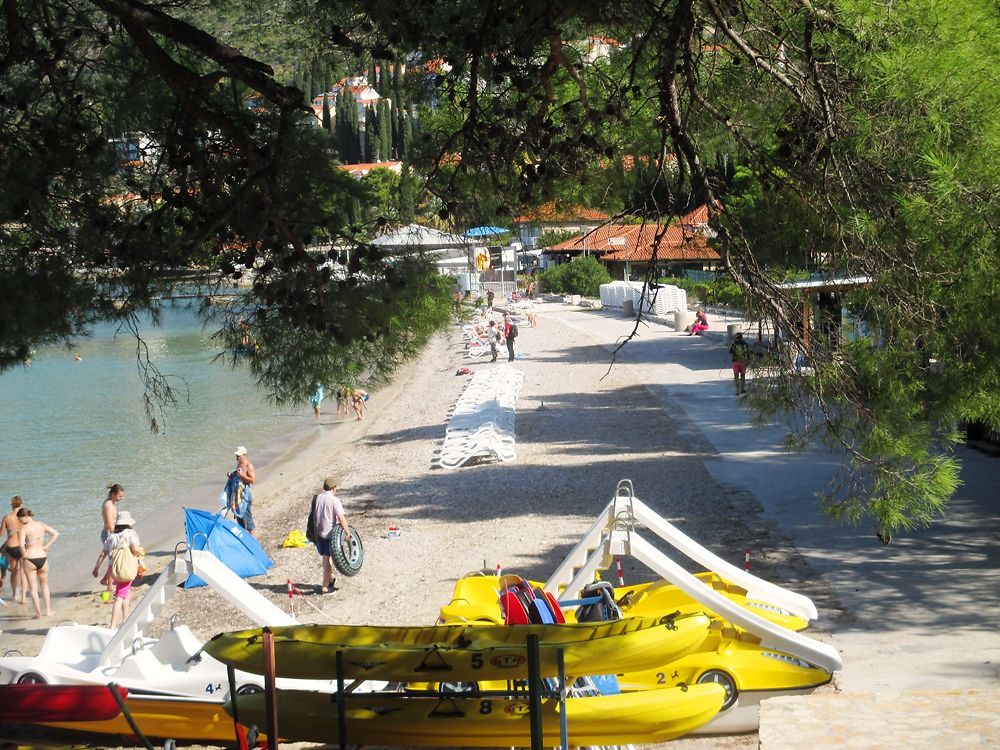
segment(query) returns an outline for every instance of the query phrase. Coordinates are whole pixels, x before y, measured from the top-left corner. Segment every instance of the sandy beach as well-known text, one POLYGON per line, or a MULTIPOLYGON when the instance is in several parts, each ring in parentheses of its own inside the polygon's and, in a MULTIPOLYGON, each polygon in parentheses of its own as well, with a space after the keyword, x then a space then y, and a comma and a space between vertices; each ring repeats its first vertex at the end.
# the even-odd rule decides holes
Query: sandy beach
MULTIPOLYGON (((507 463, 488 462, 451 471, 431 468, 432 454, 443 438, 446 415, 469 377, 456 375, 457 367, 490 368, 488 359, 467 359, 457 326, 435 338, 420 358, 404 366, 393 383, 373 394, 365 421, 336 415, 336 402, 328 399, 316 430, 293 444, 269 448, 276 458, 258 466, 254 511, 262 543, 276 564, 267 575, 250 580, 254 587, 286 609, 288 580, 308 595, 295 598, 296 615, 305 622, 430 625, 449 598, 456 578, 486 566, 544 580, 594 520, 622 478, 633 480, 639 498, 721 556, 740 565, 745 546, 753 542, 755 574, 808 594, 823 608, 836 608, 826 592, 814 584, 794 546, 763 516, 751 493, 715 482, 703 464, 713 450, 683 414, 665 409, 636 369, 624 363, 609 369, 609 352, 586 333, 586 317, 610 314, 540 303, 537 329, 521 323, 516 366, 525 376, 517 407, 517 461, 507 463), (365 542, 364 568, 356 578, 338 577, 335 593, 319 595, 320 563, 314 548, 283 549, 279 545, 291 529, 304 529, 310 500, 329 474, 342 477, 341 496, 351 521, 365 542), (386 536, 390 525, 400 527, 399 537, 386 536)), ((251 624, 210 590, 198 589, 179 593, 167 605, 166 615, 175 613, 201 637, 251 624)), ((35 654, 48 623, 19 618, 16 604, 1 613, 2 647, 35 654)), ((92 588, 60 598, 58 619, 106 625, 111 613, 92 588)), ((735 737, 687 739, 671 743, 674 748, 731 748, 756 746, 756 734, 735 737)), ((652 579, 650 571, 623 560, 626 582, 652 579)), ((160 567, 173 547, 165 543, 148 556, 160 567)), ((182 537, 182 529, 160 529, 162 539, 182 537)), ((144 593, 144 585, 134 591, 134 602, 144 593)), ((256 448, 248 436, 251 460, 256 448)))

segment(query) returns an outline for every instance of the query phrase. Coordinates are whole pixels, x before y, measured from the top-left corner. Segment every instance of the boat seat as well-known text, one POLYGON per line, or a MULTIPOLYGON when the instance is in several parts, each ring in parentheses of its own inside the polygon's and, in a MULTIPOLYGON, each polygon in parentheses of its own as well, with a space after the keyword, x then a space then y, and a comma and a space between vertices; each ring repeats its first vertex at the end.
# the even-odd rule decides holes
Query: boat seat
POLYGON ((200 651, 202 645, 186 625, 180 625, 162 634, 152 649, 153 653, 160 662, 172 665, 176 668, 182 668, 189 658, 200 651))

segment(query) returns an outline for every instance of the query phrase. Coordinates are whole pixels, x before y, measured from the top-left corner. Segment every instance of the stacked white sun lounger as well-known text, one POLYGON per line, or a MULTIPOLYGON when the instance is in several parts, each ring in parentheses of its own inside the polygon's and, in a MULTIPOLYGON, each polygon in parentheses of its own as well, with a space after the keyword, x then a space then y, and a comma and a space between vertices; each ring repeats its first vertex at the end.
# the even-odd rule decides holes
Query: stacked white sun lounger
POLYGON ((676 310, 687 310, 687 295, 685 290, 672 285, 661 285, 657 288, 644 287, 643 283, 637 282, 616 281, 611 283, 600 285, 599 289, 602 306, 612 308, 622 308, 626 300, 632 301, 637 308, 648 314, 665 315, 676 310))
POLYGON ((454 406, 446 428, 445 438, 441 448, 435 452, 432 464, 447 469, 456 469, 475 457, 494 457, 503 462, 515 460, 515 404, 523 379, 523 373, 507 365, 500 365, 479 372, 472 378, 454 406))

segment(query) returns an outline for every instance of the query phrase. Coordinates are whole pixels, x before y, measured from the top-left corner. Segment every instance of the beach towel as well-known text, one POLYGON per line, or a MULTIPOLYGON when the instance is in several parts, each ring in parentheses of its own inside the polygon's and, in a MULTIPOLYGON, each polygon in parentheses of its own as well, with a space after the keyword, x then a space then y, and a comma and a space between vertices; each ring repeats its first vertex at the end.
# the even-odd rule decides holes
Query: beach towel
POLYGON ((236 472, 229 475, 224 491, 227 499, 227 510, 231 510, 236 518, 240 519, 244 518, 252 502, 251 486, 244 484, 236 472))

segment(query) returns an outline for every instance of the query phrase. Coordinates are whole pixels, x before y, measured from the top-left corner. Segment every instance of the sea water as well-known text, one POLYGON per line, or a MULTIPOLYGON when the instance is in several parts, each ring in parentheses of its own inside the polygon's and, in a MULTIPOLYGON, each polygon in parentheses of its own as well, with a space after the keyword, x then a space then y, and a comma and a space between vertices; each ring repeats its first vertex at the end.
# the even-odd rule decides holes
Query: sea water
POLYGON ((259 470, 261 457, 313 427, 309 406, 278 409, 260 393, 246 369, 213 360, 220 347, 190 308, 163 309, 159 327, 144 319, 139 330, 150 357, 175 390, 180 402, 157 416, 160 432, 152 434, 143 404, 144 384, 137 367, 137 340, 131 333, 103 324, 71 349, 54 346, 33 351, 31 364, 0 373, 0 511, 6 512, 11 497, 18 493, 37 518, 58 530, 61 536, 51 550, 54 588, 89 572, 100 549, 101 507, 110 483, 124 484, 127 493, 119 509, 129 510, 136 519, 139 536, 163 535, 167 525, 179 541, 183 536, 181 505, 214 509, 227 474, 234 466, 234 448, 245 445, 259 470))

